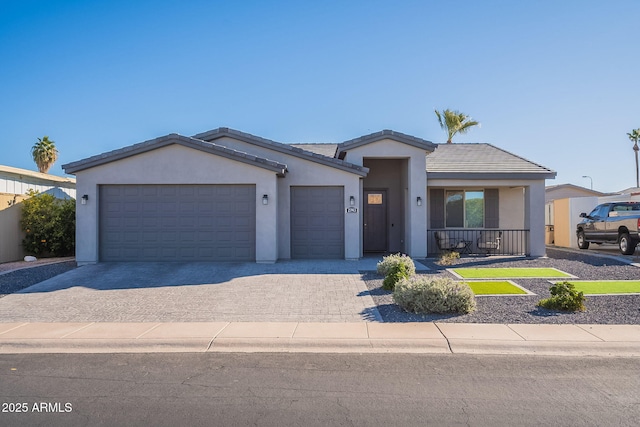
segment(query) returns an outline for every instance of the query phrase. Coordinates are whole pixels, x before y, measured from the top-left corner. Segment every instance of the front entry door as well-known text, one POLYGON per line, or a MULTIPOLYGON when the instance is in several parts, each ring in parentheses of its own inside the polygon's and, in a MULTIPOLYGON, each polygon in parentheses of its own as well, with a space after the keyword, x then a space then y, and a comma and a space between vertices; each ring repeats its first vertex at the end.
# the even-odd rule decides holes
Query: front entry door
POLYGON ((364 210, 363 214, 364 220, 363 245, 363 250, 367 252, 386 252, 388 248, 387 241, 387 197, 386 190, 364 190, 364 210))

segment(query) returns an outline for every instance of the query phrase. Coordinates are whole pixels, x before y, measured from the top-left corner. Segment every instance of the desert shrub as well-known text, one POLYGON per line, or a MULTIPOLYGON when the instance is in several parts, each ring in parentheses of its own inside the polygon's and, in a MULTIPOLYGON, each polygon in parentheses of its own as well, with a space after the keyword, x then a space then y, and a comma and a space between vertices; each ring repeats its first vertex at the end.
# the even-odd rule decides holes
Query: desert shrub
POLYGON ((443 253, 438 261, 439 265, 446 266, 455 264, 458 259, 460 259, 460 254, 457 252, 453 251, 449 251, 444 253, 443 253))
POLYGON ((394 254, 383 257, 382 261, 377 263, 377 273, 384 276, 388 276, 394 266, 401 264, 405 265, 409 278, 415 274, 415 265, 412 259, 407 255, 397 253, 399 254, 394 254))
POLYGON ((403 279, 396 284, 393 296, 394 302, 406 311, 414 313, 469 313, 474 311, 476 307, 475 295, 467 284, 462 282, 455 282, 448 278, 440 278, 430 279, 426 277, 422 277, 414 279, 403 279))
POLYGON ((406 263, 398 263, 391 266, 383 282, 383 289, 393 291, 395 287, 396 283, 403 279, 410 279, 409 268, 406 263))
POLYGON ((570 311, 585 311, 586 308, 584 304, 586 299, 583 293, 576 290, 574 285, 566 281, 554 284, 550 289, 551 297, 539 301, 538 306, 553 310, 570 311))
POLYGON ((28 194, 29 198, 22 202, 22 208, 20 224, 25 234, 22 244, 25 251, 30 254, 59 256, 64 255, 73 255, 75 248, 75 199, 64 200, 58 199, 51 195, 30 190, 28 194))

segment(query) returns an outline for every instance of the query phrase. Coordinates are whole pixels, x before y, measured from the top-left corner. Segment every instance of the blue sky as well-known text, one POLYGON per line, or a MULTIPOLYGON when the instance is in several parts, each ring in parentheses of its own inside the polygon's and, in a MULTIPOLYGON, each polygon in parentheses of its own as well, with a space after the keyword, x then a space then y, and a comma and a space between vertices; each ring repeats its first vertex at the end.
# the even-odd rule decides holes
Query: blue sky
POLYGON ((448 108, 460 110, 483 124, 453 142, 488 142, 555 170, 559 175, 546 185, 570 183, 589 187, 591 175, 595 190, 614 191, 635 185, 635 159, 627 133, 640 126, 640 39, 638 0, 486 1, 215 1, 64 1, 0 0, 0 164, 36 170, 29 149, 43 134, 55 141, 61 156, 50 172, 62 176, 62 164, 174 132, 189 136, 222 125, 281 142, 339 142, 384 129, 392 129, 440 143, 447 141, 432 110, 448 108))

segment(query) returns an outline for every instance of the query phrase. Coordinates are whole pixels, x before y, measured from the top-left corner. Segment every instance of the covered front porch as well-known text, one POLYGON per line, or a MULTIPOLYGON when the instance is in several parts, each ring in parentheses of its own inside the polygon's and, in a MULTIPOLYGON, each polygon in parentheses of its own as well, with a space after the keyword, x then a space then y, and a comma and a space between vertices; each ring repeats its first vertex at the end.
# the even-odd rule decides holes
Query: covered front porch
POLYGON ((544 200, 544 181, 509 183, 490 181, 462 181, 430 180, 428 194, 428 217, 427 240, 428 256, 435 257, 446 251, 455 251, 463 254, 541 256, 545 256, 544 231, 544 205, 538 201, 544 200))

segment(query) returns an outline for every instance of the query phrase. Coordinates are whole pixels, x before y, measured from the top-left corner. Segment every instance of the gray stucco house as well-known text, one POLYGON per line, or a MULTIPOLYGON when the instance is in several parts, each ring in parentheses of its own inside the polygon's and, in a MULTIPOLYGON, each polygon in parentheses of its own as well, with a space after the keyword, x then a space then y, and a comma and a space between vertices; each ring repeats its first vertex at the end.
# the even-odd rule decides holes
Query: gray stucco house
POLYGON ((544 256, 544 211, 545 179, 555 178, 555 172, 489 144, 437 144, 388 129, 337 144, 284 144, 227 128, 220 128, 190 137, 172 134, 64 165, 65 172, 77 175, 77 263, 84 264, 105 261, 173 261, 188 260, 211 261, 238 260, 270 263, 289 258, 333 258, 356 259, 369 252, 404 252, 417 259, 438 251, 432 236, 437 229, 468 240, 471 251, 477 234, 498 229, 503 237, 502 253, 521 253, 533 256, 544 256))

